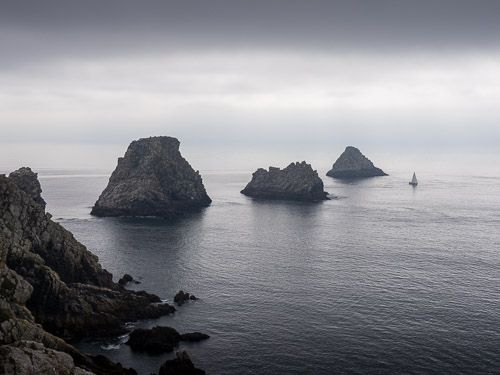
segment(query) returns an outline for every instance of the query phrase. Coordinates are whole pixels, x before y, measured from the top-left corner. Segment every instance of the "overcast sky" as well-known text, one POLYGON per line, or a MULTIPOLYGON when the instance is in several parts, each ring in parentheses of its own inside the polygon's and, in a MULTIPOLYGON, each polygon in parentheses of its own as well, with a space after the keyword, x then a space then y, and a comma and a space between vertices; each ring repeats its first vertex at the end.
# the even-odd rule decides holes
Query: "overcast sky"
POLYGON ((175 135, 185 144, 243 145, 354 144, 464 146, 496 147, 500 141, 500 0, 405 0, 199 1, 90 0, 80 1, 0 0, 0 142, 12 144, 23 142, 62 142, 128 144, 131 140, 152 135, 175 135))

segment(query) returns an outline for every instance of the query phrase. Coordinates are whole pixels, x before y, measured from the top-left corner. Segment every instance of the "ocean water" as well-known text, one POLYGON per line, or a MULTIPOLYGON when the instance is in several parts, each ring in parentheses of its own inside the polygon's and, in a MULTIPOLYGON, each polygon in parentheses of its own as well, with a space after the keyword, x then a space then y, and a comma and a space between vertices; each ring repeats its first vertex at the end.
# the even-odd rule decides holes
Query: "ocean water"
MULTIPOLYGON (((378 164, 391 176, 345 182, 324 176, 331 163, 318 170, 333 200, 313 204, 279 201, 260 201, 243 196, 239 192, 250 179, 252 171, 201 170, 204 182, 213 204, 201 212, 170 219, 140 218, 97 218, 89 216, 90 208, 106 185, 110 171, 38 169, 48 212, 98 256, 103 266, 113 273, 115 281, 126 272, 142 282, 132 289, 145 289, 170 302, 179 289, 195 294, 200 300, 182 305, 174 315, 131 323, 130 328, 169 325, 181 332, 201 331, 212 336, 208 341, 178 346, 188 351, 195 365, 206 370, 207 374, 443 374, 499 373, 500 365, 500 163, 482 163, 465 168, 455 165, 453 157, 429 160, 417 170, 419 185, 415 188, 408 185, 415 164, 402 157, 390 165, 388 157, 378 164)), ((155 356, 131 352, 124 337, 76 342, 77 347, 86 352, 103 354, 144 374, 155 372, 173 353, 155 356)))

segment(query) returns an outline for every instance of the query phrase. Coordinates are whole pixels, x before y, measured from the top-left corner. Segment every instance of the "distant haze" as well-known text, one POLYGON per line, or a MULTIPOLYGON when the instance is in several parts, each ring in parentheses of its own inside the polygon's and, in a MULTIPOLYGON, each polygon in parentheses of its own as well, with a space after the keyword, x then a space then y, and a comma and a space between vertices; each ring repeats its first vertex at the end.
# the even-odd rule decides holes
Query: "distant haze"
POLYGON ((495 148, 500 142, 500 1, 395 1, 181 1, 33 1, 3 1, 0 5, 0 143, 9 145, 30 143, 55 145, 73 143, 126 145, 133 139, 153 135, 170 135, 179 138, 184 145, 260 147, 325 147, 329 144, 390 147, 410 147, 495 148))

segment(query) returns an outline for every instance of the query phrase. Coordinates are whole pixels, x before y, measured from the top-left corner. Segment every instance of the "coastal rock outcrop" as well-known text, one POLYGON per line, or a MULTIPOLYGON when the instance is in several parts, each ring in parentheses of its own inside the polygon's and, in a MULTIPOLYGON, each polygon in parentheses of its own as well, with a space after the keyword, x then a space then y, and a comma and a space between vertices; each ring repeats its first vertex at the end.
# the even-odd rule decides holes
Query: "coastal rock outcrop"
POLYGON ((5 374, 19 375, 38 374, 55 374, 92 375, 94 373, 75 366, 73 359, 69 354, 51 349, 45 347, 43 344, 32 341, 19 341, 12 345, 8 345, 0 346, 0 373, 5 374))
POLYGON ((205 371, 202 370, 195 367, 188 354, 186 351, 176 352, 176 357, 170 360, 167 360, 160 368, 158 375, 204 375, 205 371))
POLYGON ((23 167, 9 174, 9 178, 16 186, 27 194, 36 202, 45 208, 46 207, 46 203, 42 197, 41 198, 42 189, 37 177, 37 173, 35 173, 28 167, 23 167))
POLYGON ((92 356, 81 353, 55 335, 67 337, 116 335, 125 332, 125 322, 136 320, 140 318, 155 318, 175 311, 174 307, 162 303, 159 297, 142 291, 136 292, 127 290, 112 281, 112 275, 101 267, 96 257, 74 238, 72 234, 51 219, 51 215, 45 212, 44 207, 33 199, 33 194, 20 189, 10 177, 0 174, 0 349, 7 359, 1 366, 9 366, 19 360, 23 361, 23 353, 36 360, 32 365, 52 366, 52 358, 61 358, 67 368, 72 369, 73 364, 64 355, 53 352, 63 352, 71 357, 75 366, 73 373, 118 374, 137 374, 133 369, 126 369, 102 356, 92 356), (35 343, 22 343, 31 340, 35 343))
POLYGON ((377 167, 356 148, 348 145, 345 150, 333 165, 332 169, 325 175, 336 178, 359 178, 379 176, 386 176, 387 174, 377 167))
POLYGON ((186 293, 181 290, 174 296, 174 302, 175 302, 180 306, 185 302, 186 302, 190 300, 194 301, 198 300, 198 298, 191 294, 186 292, 186 293))
POLYGON ((151 354, 158 354, 173 351, 175 346, 181 341, 195 342, 207 339, 211 336, 198 332, 179 334, 174 328, 166 326, 157 326, 150 329, 135 329, 130 335, 129 339, 126 344, 130 346, 133 351, 144 351, 151 354))
POLYGON ((275 167, 269 167, 269 171, 262 168, 253 173, 252 179, 240 193, 249 196, 259 198, 288 200, 305 201, 315 201, 328 200, 328 193, 324 191, 323 183, 316 171, 312 169, 311 165, 304 162, 292 163, 282 170, 275 167))
POLYGON ((141 284, 141 282, 137 280, 135 280, 132 276, 128 274, 124 274, 124 276, 123 277, 119 279, 118 283, 123 286, 126 286, 128 283, 141 284))
POLYGON ((6 266, 24 279, 33 289, 31 296, 26 302, 26 306, 36 319, 47 331, 59 336, 97 336, 124 333, 125 322, 144 317, 156 317, 174 312, 173 306, 157 303, 161 301, 159 297, 143 292, 135 292, 127 290, 112 281, 112 275, 98 264, 98 258, 77 241, 70 232, 51 220, 51 215, 45 212, 43 206, 35 202, 32 198, 4 176, 0 176, 0 237, 6 249, 6 266))
POLYGON ((108 184, 93 207, 91 214, 98 216, 149 216, 166 217, 207 206, 212 202, 207 194, 200 175, 198 171, 194 171, 187 161, 182 157, 179 151, 180 142, 176 138, 164 136, 145 138, 134 141, 129 145, 124 157, 118 159, 118 164, 111 176, 108 184))

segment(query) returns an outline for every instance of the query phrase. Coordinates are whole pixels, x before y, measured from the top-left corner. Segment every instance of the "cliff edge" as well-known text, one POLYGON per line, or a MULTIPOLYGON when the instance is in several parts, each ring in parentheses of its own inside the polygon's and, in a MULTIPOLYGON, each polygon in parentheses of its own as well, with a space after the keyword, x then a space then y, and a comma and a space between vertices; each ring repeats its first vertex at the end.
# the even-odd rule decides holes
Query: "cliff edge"
MULTIPOLYGON (((125 368, 102 357, 94 357, 81 353, 58 337, 81 337, 117 335, 125 332, 125 323, 142 318, 154 318, 174 312, 176 308, 161 303, 160 297, 144 292, 136 292, 127 290, 112 281, 112 275, 100 266, 98 258, 77 241, 70 232, 51 220, 51 215, 45 212, 44 206, 36 201, 31 189, 26 189, 19 179, 0 175, 0 373, 24 374, 29 373, 108 374, 136 374, 134 370, 125 368)), ((17 171, 10 175, 18 176, 17 171)))

